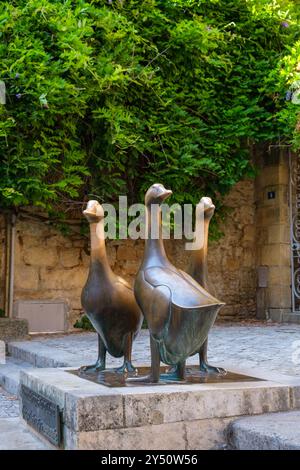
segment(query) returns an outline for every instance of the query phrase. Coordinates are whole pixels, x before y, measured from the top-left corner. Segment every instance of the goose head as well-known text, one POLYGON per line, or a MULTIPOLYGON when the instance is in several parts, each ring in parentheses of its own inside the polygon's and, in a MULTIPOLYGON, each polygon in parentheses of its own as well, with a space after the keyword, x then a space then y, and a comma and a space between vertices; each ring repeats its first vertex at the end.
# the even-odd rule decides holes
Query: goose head
POLYGON ((204 214, 204 218, 208 220, 210 220, 211 219, 213 215, 215 210, 215 206, 213 203, 211 198, 207 197, 202 197, 200 201, 200 202, 203 206, 204 214))
POLYGON ((172 190, 167 190, 162 184, 156 183, 150 187, 146 193, 145 198, 145 202, 146 206, 148 206, 152 204, 158 204, 158 205, 162 204, 164 200, 172 194, 172 190))
POLYGON ((99 202, 95 200, 89 200, 87 204, 86 208, 83 212, 84 217, 85 216, 89 223, 97 223, 104 218, 104 212, 103 208, 99 202))

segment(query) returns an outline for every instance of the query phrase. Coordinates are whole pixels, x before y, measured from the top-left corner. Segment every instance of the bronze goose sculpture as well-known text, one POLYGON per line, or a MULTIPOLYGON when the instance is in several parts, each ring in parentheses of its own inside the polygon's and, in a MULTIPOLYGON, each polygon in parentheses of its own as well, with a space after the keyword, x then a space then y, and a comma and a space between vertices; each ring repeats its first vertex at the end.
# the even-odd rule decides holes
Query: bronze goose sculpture
POLYGON ((145 243, 144 257, 135 281, 134 290, 137 301, 147 321, 150 333, 151 359, 151 370, 150 375, 142 380, 155 383, 160 380, 160 361, 172 366, 176 366, 173 375, 168 377, 172 379, 185 380, 185 363, 187 358, 199 351, 204 342, 220 308, 223 304, 213 297, 190 276, 172 265, 166 255, 162 238, 161 219, 161 212, 160 205, 172 192, 160 184, 154 184, 148 190, 145 197, 145 202, 147 210, 147 228, 148 236, 145 243), (152 226, 155 219, 150 213, 155 214, 156 224, 159 229, 158 237, 151 237, 152 226))
MULTIPOLYGON (((203 219, 204 226, 202 228, 202 212, 200 215, 196 210, 196 230, 204 230, 203 237, 203 243, 202 247, 194 251, 193 249, 191 261, 188 272, 204 289, 208 290, 208 271, 207 260, 209 227, 210 221, 214 214, 215 207, 210 197, 201 197, 200 204, 202 205, 204 221, 203 219)), ((200 371, 204 373, 221 374, 225 374, 226 372, 223 368, 210 365, 207 358, 208 339, 206 339, 198 352, 199 356, 200 371)))
POLYGON ((125 280, 113 273, 108 262, 106 251, 104 233, 104 211, 98 201, 90 200, 83 212, 90 225, 91 247, 91 258, 88 279, 82 291, 81 302, 87 315, 98 334, 98 359, 94 365, 84 367, 83 371, 100 371, 106 369, 106 354, 107 350, 113 357, 124 357, 124 365, 116 371, 121 372, 135 372, 131 360, 132 342, 141 328, 142 320, 142 315, 134 297, 133 290, 125 280))

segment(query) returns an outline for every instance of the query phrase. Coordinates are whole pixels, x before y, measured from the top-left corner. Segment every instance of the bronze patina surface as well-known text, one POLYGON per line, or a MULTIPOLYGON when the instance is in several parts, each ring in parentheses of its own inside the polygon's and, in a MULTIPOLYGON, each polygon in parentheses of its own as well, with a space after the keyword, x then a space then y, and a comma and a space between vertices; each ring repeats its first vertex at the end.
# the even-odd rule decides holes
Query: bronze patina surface
POLYGON ((88 279, 82 291, 82 304, 83 308, 98 334, 98 358, 95 364, 83 368, 87 374, 106 369, 106 354, 107 350, 113 357, 124 357, 124 364, 117 372, 135 371, 131 361, 132 342, 140 330, 142 322, 142 314, 135 300, 133 289, 125 280, 113 273, 108 262, 105 244, 104 227, 104 212, 102 206, 96 201, 90 200, 84 213, 90 225, 91 243, 91 258, 88 279))
POLYGON ((145 196, 145 202, 147 210, 147 226, 148 234, 145 244, 144 257, 135 281, 134 290, 137 301, 147 321, 150 333, 151 359, 151 367, 149 376, 145 378, 133 378, 129 381, 140 381, 155 383, 164 378, 160 374, 160 361, 168 365, 175 366, 172 373, 166 374, 166 380, 185 380, 185 361, 191 355, 196 354, 204 343, 220 309, 224 304, 212 296, 189 275, 173 266, 166 256, 162 237, 161 218, 161 210, 160 206, 163 202, 172 192, 160 184, 154 184, 148 190, 145 196), (154 220, 158 229, 158 236, 153 237, 152 226, 154 220))
MULTIPOLYGON (((191 262, 188 271, 191 276, 204 288, 208 291, 208 265, 207 261, 208 245, 209 224, 214 214, 215 207, 210 197, 202 197, 200 201, 203 214, 196 212, 196 230, 204 230, 203 243, 202 247, 197 250, 193 250, 191 253, 191 262), (201 225, 201 216, 203 215, 204 228, 201 225)), ((223 374, 226 372, 223 368, 210 365, 207 358, 208 342, 208 337, 201 347, 198 353, 199 355, 199 359, 200 371, 208 373, 223 374)))
MULTIPOLYGON (((185 381, 179 381, 175 379, 171 382, 166 378, 169 370, 169 366, 162 366, 160 369, 161 378, 159 382, 154 383, 153 385, 187 384, 231 383, 234 382, 248 382, 261 381, 261 379, 231 372, 219 375, 215 374, 210 374, 199 371, 198 366, 188 366, 186 369, 185 381)), ((130 381, 126 380, 126 375, 117 373, 112 370, 108 370, 86 374, 82 369, 67 371, 87 380, 109 387, 121 387, 149 385, 149 381, 143 381, 143 377, 148 377, 150 373, 150 367, 138 367, 138 376, 136 376, 142 380, 130 381)))

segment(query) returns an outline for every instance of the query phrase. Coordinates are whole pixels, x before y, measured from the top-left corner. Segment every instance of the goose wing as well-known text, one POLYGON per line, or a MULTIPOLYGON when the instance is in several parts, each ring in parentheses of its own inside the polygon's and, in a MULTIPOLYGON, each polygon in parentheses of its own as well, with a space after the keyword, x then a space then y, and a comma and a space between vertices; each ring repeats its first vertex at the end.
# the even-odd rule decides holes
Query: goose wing
POLYGON ((155 286, 146 280, 145 273, 142 269, 135 280, 134 290, 136 299, 146 318, 149 329, 152 335, 157 339, 159 339, 170 316, 171 298, 171 293, 169 287, 162 285, 157 285, 155 286))
POLYGON ((192 309, 211 305, 222 305, 222 303, 212 296, 203 288, 197 283, 196 283, 192 277, 180 270, 163 267, 152 267, 145 270, 144 276, 146 281, 154 288, 165 286, 168 289, 171 295, 171 303, 179 308, 192 309))

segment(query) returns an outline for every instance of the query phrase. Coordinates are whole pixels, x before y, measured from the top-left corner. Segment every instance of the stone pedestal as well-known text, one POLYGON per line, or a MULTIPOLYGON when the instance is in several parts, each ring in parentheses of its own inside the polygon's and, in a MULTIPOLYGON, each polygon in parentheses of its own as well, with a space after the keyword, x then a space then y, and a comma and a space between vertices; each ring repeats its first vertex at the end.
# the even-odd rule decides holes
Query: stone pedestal
MULTIPOLYGON (((188 450, 222 448, 227 442, 227 429, 229 424, 238 417, 281 411, 286 411, 300 407, 300 380, 291 379, 291 384, 285 379, 281 381, 268 380, 245 382, 180 385, 131 386, 120 388, 111 388, 85 380, 62 369, 35 369, 21 374, 21 385, 28 390, 49 400, 59 407, 62 433, 61 447, 65 449, 148 450, 188 450)), ((28 414, 21 401, 21 412, 23 417, 28 414)))

